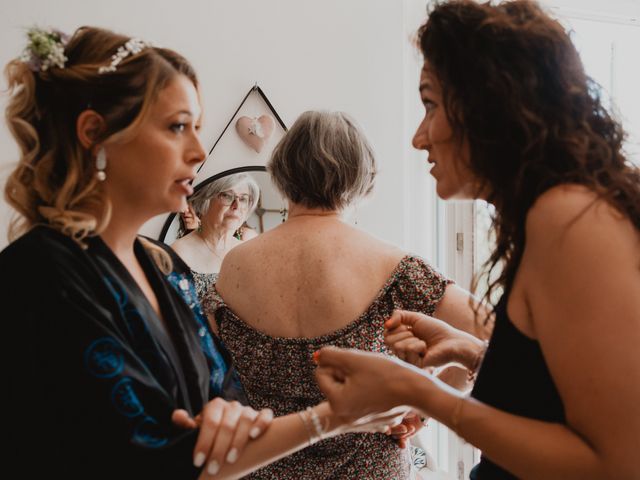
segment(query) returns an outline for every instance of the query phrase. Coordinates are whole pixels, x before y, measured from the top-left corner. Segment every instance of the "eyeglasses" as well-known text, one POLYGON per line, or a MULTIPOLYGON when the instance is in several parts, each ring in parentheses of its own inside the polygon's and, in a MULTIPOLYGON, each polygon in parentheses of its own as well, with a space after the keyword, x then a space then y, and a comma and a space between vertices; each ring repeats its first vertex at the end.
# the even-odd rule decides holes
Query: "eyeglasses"
POLYGON ((248 209, 250 202, 250 196, 246 194, 236 194, 232 192, 226 191, 218 194, 218 198, 224 206, 231 206, 236 200, 239 208, 248 209))

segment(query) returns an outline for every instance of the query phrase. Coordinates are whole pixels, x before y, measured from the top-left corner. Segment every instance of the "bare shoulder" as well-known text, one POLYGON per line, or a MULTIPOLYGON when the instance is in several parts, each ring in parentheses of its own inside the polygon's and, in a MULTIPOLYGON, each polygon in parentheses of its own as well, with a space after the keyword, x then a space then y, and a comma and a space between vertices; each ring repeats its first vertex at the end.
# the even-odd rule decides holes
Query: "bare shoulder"
POLYGON ((172 249, 189 265, 193 263, 194 259, 193 253, 194 249, 192 248, 194 244, 194 240, 190 233, 172 243, 169 247, 172 249))
POLYGON ((575 241, 582 241, 588 238, 597 239, 605 230, 608 235, 627 237, 633 236, 635 229, 628 218, 612 206, 609 202, 596 192, 584 186, 572 184, 567 184, 553 187, 541 195, 536 201, 527 214, 526 225, 527 246, 532 243, 544 245, 557 242, 563 243, 575 241))
POLYGON ((640 232, 630 219, 596 192, 581 186, 567 185, 553 188, 543 194, 531 208, 526 221, 526 238, 525 249, 518 275, 524 280, 523 284, 530 298, 554 285, 552 290, 555 294, 578 285, 584 286, 587 282, 601 284, 603 278, 608 278, 611 284, 614 278, 625 278, 622 282, 638 284, 640 264, 640 232))
POLYGON ((263 234, 251 239, 240 243, 234 247, 226 254, 222 263, 218 282, 224 282, 228 280, 232 280, 237 277, 239 273, 246 273, 247 268, 255 263, 255 259, 260 257, 263 246, 263 234))
POLYGON ((408 253, 396 245, 388 242, 352 226, 347 225, 346 228, 351 234, 352 241, 356 246, 352 247, 354 251, 358 251, 365 252, 378 260, 378 262, 382 261, 392 267, 401 261, 408 253))

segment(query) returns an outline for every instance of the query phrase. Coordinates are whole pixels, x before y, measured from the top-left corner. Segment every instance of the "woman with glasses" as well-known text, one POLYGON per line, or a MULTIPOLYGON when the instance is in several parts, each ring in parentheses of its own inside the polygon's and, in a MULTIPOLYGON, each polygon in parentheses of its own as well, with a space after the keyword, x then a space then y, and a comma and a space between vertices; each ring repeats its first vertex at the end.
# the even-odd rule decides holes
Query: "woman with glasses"
POLYGON ((192 270, 197 293, 200 298, 216 280, 224 257, 230 250, 242 242, 235 233, 242 227, 257 205, 260 193, 258 183, 248 173, 238 173, 215 180, 198 190, 189 200, 196 215, 200 220, 200 226, 172 244, 172 248, 178 253, 192 270))

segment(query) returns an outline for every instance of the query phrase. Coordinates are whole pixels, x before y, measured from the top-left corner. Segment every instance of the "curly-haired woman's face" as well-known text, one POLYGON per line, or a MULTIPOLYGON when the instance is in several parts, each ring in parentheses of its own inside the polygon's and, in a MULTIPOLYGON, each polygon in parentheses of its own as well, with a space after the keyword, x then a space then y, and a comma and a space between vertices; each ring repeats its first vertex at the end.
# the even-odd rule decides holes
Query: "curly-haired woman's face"
POLYGON ((454 138, 453 131, 444 108, 441 84, 425 61, 420 78, 420 92, 422 101, 425 108, 425 116, 416 131, 412 142, 414 147, 428 152, 427 162, 433 165, 430 172, 437 182, 436 189, 438 194, 442 199, 457 198, 474 198, 474 177, 469 168, 470 151, 467 140, 463 140, 462 144, 454 138))

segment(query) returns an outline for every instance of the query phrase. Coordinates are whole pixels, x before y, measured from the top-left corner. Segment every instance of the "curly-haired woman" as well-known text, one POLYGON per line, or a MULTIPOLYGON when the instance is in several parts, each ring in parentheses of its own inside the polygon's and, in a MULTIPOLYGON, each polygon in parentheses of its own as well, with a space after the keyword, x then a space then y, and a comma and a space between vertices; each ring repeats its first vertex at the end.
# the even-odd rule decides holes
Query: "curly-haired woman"
MULTIPOLYGON (((483 198, 495 206, 494 226, 498 240, 489 267, 503 266, 491 289, 503 288, 502 298, 495 307, 496 323, 470 399, 450 390, 421 370, 368 353, 330 349, 319 351, 319 380, 334 409, 342 415, 361 414, 401 404, 413 406, 443 422, 483 451, 483 458, 471 478, 640 479, 636 451, 640 434, 640 225, 640 172, 627 161, 622 151, 624 135, 621 126, 605 110, 565 30, 531 1, 513 1, 494 5, 462 0, 437 4, 419 33, 419 45, 425 60, 419 87, 426 114, 413 139, 414 147, 427 151, 440 198, 483 198)), ((387 323, 386 342, 398 353, 420 367, 456 361, 475 371, 483 348, 482 343, 431 317, 399 311, 387 323)))

